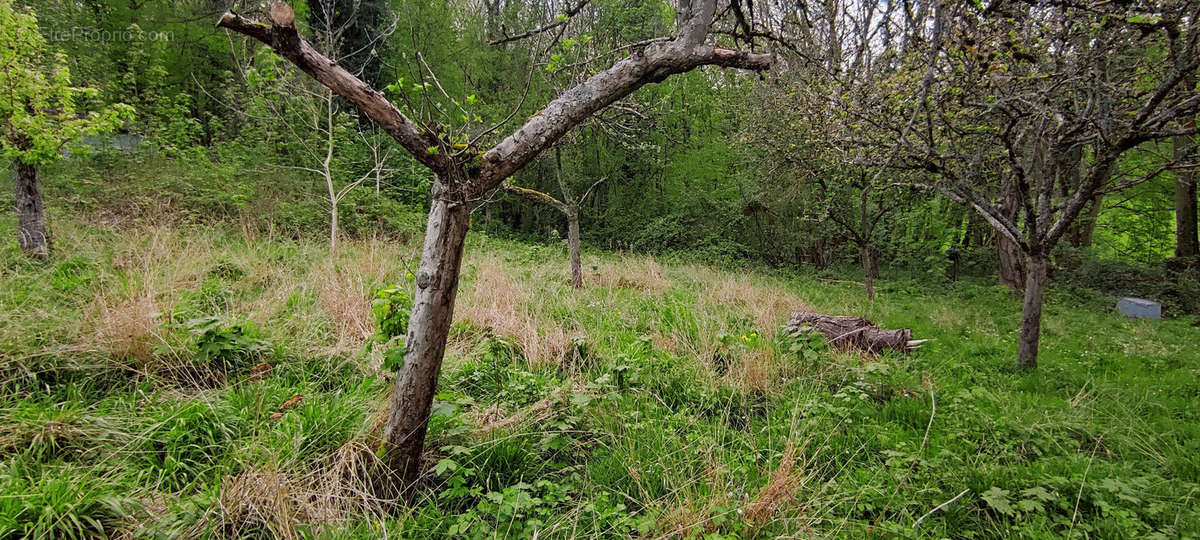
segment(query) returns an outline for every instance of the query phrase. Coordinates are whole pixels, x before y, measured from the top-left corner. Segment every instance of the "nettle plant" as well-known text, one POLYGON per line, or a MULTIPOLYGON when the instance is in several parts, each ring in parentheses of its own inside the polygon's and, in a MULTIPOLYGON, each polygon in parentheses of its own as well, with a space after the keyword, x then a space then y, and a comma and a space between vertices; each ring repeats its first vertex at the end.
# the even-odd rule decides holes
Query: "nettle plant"
POLYGON ((372 312, 377 324, 376 332, 367 343, 368 350, 377 345, 384 347, 384 359, 381 368, 390 371, 398 371, 403 365, 406 352, 405 337, 408 328, 413 301, 409 291, 414 280, 414 275, 409 272, 406 276, 406 283, 398 284, 379 290, 372 304, 372 312))

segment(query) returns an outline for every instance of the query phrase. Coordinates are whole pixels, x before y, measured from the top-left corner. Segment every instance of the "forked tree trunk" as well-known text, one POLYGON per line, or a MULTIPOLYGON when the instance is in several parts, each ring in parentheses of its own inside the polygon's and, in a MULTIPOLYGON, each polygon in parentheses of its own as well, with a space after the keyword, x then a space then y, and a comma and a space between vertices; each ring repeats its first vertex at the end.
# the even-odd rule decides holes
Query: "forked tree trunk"
POLYGON ((568 222, 568 241, 570 265, 572 287, 576 289, 581 289, 583 285, 581 262, 581 238, 578 207, 573 207, 566 215, 568 222))
POLYGON ((555 98, 511 134, 480 155, 469 178, 450 152, 442 152, 448 141, 414 123, 380 93, 313 48, 297 31, 294 10, 284 0, 276 0, 268 13, 270 24, 255 22, 229 11, 222 15, 217 26, 245 34, 264 43, 338 95, 354 104, 418 160, 438 175, 433 188, 423 254, 416 279, 417 287, 407 333, 404 364, 397 376, 385 430, 388 462, 409 487, 418 475, 430 409, 450 327, 470 209, 467 202, 500 185, 560 139, 569 130, 590 118, 593 114, 647 84, 706 65, 765 71, 773 64, 771 55, 731 50, 703 44, 717 9, 715 0, 681 0, 677 14, 677 36, 669 41, 653 43, 617 62, 555 98))
POLYGON ((45 215, 43 199, 38 184, 37 166, 16 160, 13 175, 14 180, 16 212, 18 216, 18 243, 23 252, 43 260, 48 257, 49 251, 45 222, 45 215))
POLYGON ((1020 332, 1020 338, 1018 356, 1018 364, 1020 368, 1032 369, 1037 367, 1037 361, 1043 300, 1048 275, 1047 270, 1048 265, 1044 256, 1030 254, 1025 258, 1024 267, 1026 280, 1024 300, 1020 332))
POLYGON ((470 207, 461 189, 463 180, 439 178, 434 185, 423 251, 416 277, 416 289, 405 342, 407 350, 395 384, 385 430, 385 439, 388 443, 388 461, 405 485, 410 487, 420 472, 420 458, 423 452, 429 414, 451 324, 465 239, 469 223, 470 207))

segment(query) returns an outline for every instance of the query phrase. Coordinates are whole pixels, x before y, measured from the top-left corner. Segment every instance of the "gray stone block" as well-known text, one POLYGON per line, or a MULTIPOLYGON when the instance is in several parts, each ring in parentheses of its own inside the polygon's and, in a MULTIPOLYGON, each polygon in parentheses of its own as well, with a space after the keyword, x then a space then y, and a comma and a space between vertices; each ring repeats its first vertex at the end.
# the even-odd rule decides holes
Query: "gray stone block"
POLYGON ((1123 297, 1118 300, 1117 307, 1119 312, 1126 317, 1141 318, 1148 318, 1157 319, 1161 318, 1161 304, 1153 301, 1139 298, 1129 297, 1123 297))

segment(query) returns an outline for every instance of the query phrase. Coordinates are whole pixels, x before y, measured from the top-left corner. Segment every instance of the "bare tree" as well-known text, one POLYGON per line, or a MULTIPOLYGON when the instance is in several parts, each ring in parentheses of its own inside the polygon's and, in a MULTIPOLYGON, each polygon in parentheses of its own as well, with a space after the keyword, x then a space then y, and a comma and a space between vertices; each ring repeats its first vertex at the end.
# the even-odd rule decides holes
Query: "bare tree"
POLYGON ((999 0, 981 9, 962 4, 942 22, 955 33, 934 41, 930 77, 909 83, 929 89, 913 91, 911 85, 900 91, 923 96, 917 101, 901 101, 911 114, 892 114, 891 128, 903 145, 904 153, 894 166, 931 173, 935 181, 927 187, 977 211, 997 232, 1000 242, 1023 273, 1024 305, 1020 328, 1018 366, 1036 368, 1044 289, 1047 285, 1049 255, 1090 203, 1094 205, 1106 194, 1144 182, 1184 164, 1166 157, 1160 167, 1134 179, 1121 169, 1121 157, 1151 141, 1194 135, 1197 128, 1186 120, 1200 108, 1200 93, 1182 84, 1200 65, 1198 52, 1200 4, 1190 3, 1147 6, 1051 4, 1030 5, 999 0), (1173 50, 1172 59, 1163 60, 1153 53, 1156 48, 1173 50), (903 121, 916 117, 915 129, 907 129, 903 121))
POLYGON ((716 0, 679 0, 676 37, 639 46, 631 54, 558 96, 511 134, 483 152, 475 146, 480 136, 459 148, 439 130, 417 125, 381 94, 314 49, 297 31, 293 10, 284 1, 274 3, 266 22, 258 22, 228 11, 217 25, 267 44, 281 56, 355 106, 435 174, 422 259, 416 274, 416 290, 406 340, 407 353, 396 381, 384 434, 389 462, 405 483, 411 483, 419 473, 429 414, 451 322, 471 204, 512 176, 574 127, 598 111, 647 84, 706 65, 765 71, 772 64, 770 55, 726 49, 705 43, 716 9, 716 0))
POLYGON ((569 265, 572 287, 579 290, 583 286, 581 252, 580 210, 582 204, 599 184, 606 179, 596 180, 580 197, 575 198, 562 172, 561 151, 556 146, 555 158, 556 179, 562 196, 562 200, 540 191, 513 185, 509 180, 500 185, 504 191, 534 203, 548 206, 562 213, 568 222, 568 233, 567 237, 569 256, 569 265))

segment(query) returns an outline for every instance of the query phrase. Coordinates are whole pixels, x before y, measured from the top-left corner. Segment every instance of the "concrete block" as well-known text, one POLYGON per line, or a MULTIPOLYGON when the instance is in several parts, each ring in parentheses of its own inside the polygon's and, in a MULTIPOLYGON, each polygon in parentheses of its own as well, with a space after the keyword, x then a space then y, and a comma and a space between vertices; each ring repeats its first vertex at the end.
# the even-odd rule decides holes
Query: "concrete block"
POLYGON ((1148 318, 1157 319, 1161 318, 1161 304, 1153 301, 1139 298, 1129 297, 1123 297, 1118 300, 1117 307, 1118 311, 1123 315, 1127 317, 1140 318, 1148 318))

